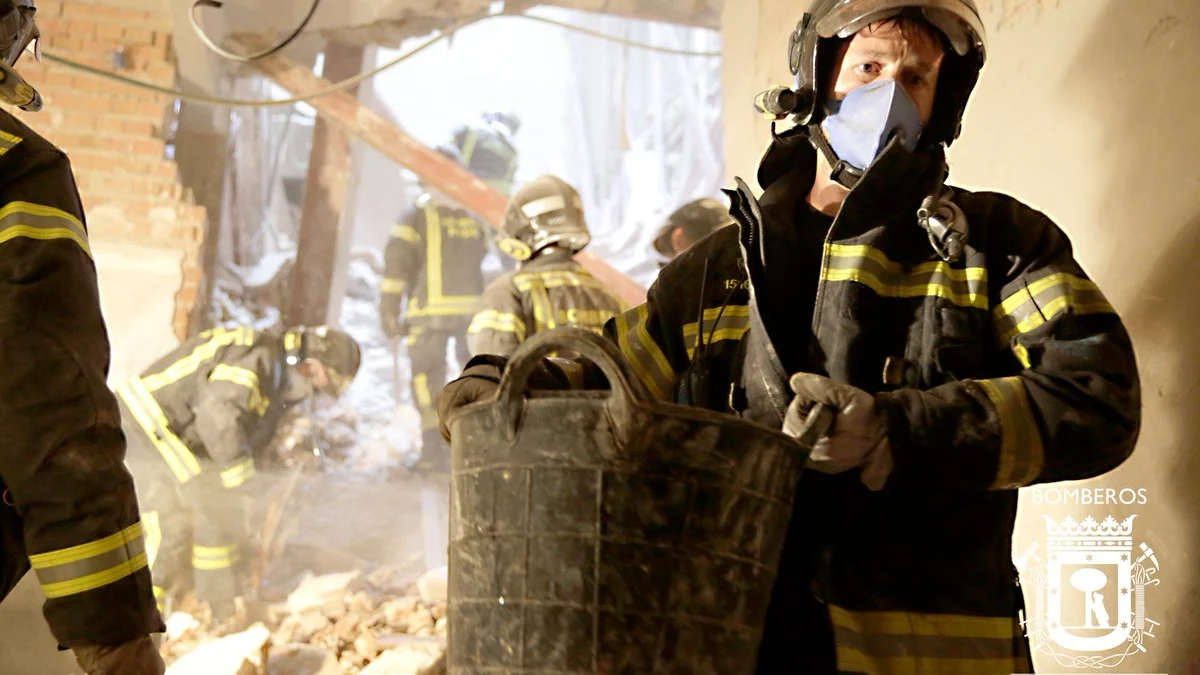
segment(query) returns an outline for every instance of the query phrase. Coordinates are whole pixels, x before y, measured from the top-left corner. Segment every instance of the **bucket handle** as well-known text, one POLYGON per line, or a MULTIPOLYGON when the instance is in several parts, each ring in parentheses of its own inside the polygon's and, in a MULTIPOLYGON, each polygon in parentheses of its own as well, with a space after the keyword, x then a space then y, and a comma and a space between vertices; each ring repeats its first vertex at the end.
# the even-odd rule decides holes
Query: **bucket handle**
POLYGON ((605 406, 619 444, 625 444, 632 424, 632 409, 637 402, 648 399, 639 379, 629 377, 623 358, 611 341, 593 332, 578 328, 562 328, 536 334, 521 345, 508 364, 497 395, 499 420, 510 442, 515 439, 524 411, 529 378, 544 358, 551 353, 562 350, 572 351, 589 360, 601 369, 610 384, 610 395, 605 406))

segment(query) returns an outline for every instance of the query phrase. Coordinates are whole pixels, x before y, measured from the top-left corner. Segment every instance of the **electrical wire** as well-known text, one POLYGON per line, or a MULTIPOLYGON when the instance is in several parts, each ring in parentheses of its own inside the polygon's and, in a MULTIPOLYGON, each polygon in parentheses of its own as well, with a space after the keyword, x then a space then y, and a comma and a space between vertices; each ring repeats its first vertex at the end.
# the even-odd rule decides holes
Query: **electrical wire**
POLYGON ((229 60, 246 63, 261 59, 276 53, 293 42, 309 24, 320 4, 320 0, 314 0, 307 14, 293 32, 274 46, 251 55, 242 55, 226 50, 213 42, 208 36, 199 22, 198 11, 200 7, 209 7, 220 9, 224 4, 218 0, 196 0, 190 9, 189 18, 193 31, 202 42, 212 51, 229 60))
MULTIPOLYGON (((215 106, 260 108, 293 105, 348 89, 389 69, 426 50, 464 28, 489 19, 504 17, 521 18, 567 29, 631 47, 675 55, 708 58, 723 56, 721 51, 709 52, 673 49, 629 40, 572 24, 538 16, 514 13, 499 13, 478 15, 458 22, 440 33, 383 65, 303 96, 280 99, 237 99, 185 92, 144 81, 78 62, 51 52, 42 52, 45 60, 98 77, 112 80, 133 87, 194 103, 215 106)), ((241 55, 234 55, 236 60, 254 60, 241 55)), ((215 0, 201 0, 201 2, 212 2, 215 0)), ((289 37, 283 45, 293 38, 289 37)))

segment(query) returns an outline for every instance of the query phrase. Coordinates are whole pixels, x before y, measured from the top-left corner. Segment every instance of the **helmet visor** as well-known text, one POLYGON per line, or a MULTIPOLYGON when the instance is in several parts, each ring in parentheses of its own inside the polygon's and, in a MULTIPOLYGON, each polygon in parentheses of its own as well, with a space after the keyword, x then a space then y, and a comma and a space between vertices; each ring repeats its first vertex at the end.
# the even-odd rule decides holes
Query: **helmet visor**
POLYGON ((962 0, 851 0, 843 2, 817 21, 815 28, 822 38, 848 38, 872 23, 904 15, 922 18, 942 32, 958 55, 965 56, 973 50, 978 50, 982 59, 986 55, 985 29, 979 16, 973 5, 962 0))

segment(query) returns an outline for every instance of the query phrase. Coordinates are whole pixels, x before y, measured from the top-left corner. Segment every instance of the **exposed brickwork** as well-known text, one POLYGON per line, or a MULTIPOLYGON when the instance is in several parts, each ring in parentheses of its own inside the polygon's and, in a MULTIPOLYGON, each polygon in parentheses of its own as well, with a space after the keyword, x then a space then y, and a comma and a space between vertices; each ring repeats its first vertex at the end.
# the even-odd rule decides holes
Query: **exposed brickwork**
MULTIPOLYGON (((35 114, 14 113, 68 153, 74 168, 93 240, 118 240, 164 246, 184 251, 183 283, 176 295, 174 330, 181 339, 187 334, 189 315, 195 304, 202 274, 200 250, 205 232, 206 212, 183 191, 175 162, 164 157, 163 127, 172 101, 166 97, 47 62, 39 64, 27 55, 20 63, 19 72, 39 89, 46 103, 42 112, 35 114)), ((39 0, 37 16, 45 50, 112 72, 116 49, 123 48, 125 66, 120 73, 166 87, 174 86, 176 74, 171 47, 172 20, 168 15, 121 9, 81 0, 39 0)))

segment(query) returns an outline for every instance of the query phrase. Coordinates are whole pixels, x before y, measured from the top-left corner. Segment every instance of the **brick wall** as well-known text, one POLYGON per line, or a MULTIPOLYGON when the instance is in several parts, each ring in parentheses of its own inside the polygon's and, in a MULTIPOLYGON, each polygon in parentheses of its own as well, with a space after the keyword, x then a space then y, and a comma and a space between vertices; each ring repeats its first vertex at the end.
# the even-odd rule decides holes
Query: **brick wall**
MULTIPOLYGON (((189 314, 195 304, 202 274, 200 251, 206 224, 206 212, 183 190, 175 161, 165 158, 164 126, 174 102, 167 97, 45 61, 39 65, 27 54, 19 64, 19 72, 40 90, 45 102, 44 110, 33 115, 14 111, 21 119, 67 152, 75 171, 93 240, 148 244, 184 251, 183 283, 176 293, 173 326, 181 340, 186 335, 189 314)), ((171 45, 172 22, 169 15, 115 8, 84 0, 39 0, 37 15, 44 50, 95 67, 115 71, 113 53, 123 47, 125 67, 116 72, 170 88, 175 86, 176 73, 171 45)))

